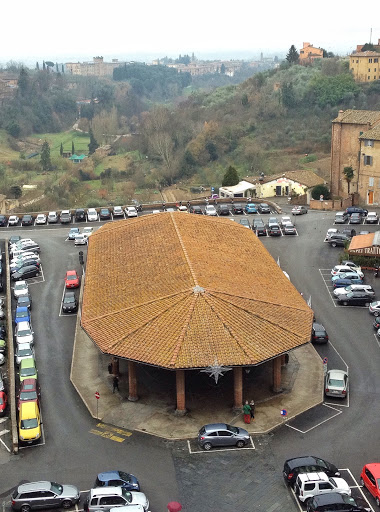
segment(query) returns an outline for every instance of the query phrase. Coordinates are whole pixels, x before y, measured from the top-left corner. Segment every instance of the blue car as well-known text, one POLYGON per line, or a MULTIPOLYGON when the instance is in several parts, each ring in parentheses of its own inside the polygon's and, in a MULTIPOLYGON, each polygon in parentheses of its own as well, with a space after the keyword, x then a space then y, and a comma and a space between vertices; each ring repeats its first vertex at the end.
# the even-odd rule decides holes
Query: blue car
POLYGON ((251 203, 247 203, 245 207, 245 212, 248 213, 257 213, 257 209, 256 204, 251 203))
POLYGON ((30 315, 29 308, 24 306, 20 307, 17 307, 15 314, 15 324, 26 321, 26 322, 30 322, 30 315))
POLYGON ((359 273, 353 272, 347 272, 342 274, 332 276, 331 280, 333 282, 339 279, 343 279, 354 280, 358 278, 361 279, 360 275, 357 274, 359 273))
POLYGON ((333 285, 334 289, 339 288, 345 287, 354 284, 363 284, 363 282, 359 277, 355 279, 345 279, 341 278, 333 281, 333 285))
POLYGON ((140 491, 140 485, 137 479, 134 475, 126 473, 122 471, 116 471, 109 471, 98 474, 95 483, 95 487, 111 486, 116 487, 120 486, 124 489, 128 491, 140 491))

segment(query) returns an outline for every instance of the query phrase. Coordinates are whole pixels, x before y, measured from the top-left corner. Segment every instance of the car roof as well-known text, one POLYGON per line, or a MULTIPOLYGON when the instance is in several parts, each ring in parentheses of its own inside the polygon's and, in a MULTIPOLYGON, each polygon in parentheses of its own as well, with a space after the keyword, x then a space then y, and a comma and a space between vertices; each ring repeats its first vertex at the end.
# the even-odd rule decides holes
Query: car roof
POLYGON ((205 425, 204 426, 203 428, 207 431, 209 431, 221 429, 226 429, 227 427, 226 423, 213 423, 205 425))
POLYGON ((22 321, 17 324, 17 329, 20 330, 27 329, 31 327, 29 322, 27 321, 22 321))
POLYGON ((344 502, 344 496, 347 496, 347 498, 351 498, 351 496, 345 495, 343 495, 339 493, 329 493, 325 494, 321 494, 314 496, 314 499, 317 504, 320 505, 338 504, 344 502))
POLYGON ((106 481, 120 478, 120 474, 119 471, 113 470, 115 471, 110 471, 99 473, 97 476, 98 480, 102 481, 106 481))
POLYGON ((19 306, 16 308, 16 312, 26 312, 24 311, 28 312, 28 308, 25 306, 19 306))
MULTIPOLYGON (((26 492, 34 490, 50 490, 51 486, 51 482, 47 481, 42 481, 38 482, 32 482, 24 484, 19 485, 18 488, 18 492, 26 492)), ((27 404, 22 404, 25 405, 27 404)))
POLYGON ((310 465, 315 464, 315 457, 313 456, 300 456, 302 457, 298 457, 286 460, 286 462, 285 462, 291 469, 296 467, 310 465))
POLYGON ((380 463, 369 463, 365 465, 365 468, 369 469, 372 473, 375 478, 380 478, 380 463))
POLYGON ((307 482, 314 481, 328 481, 329 479, 325 472, 312 472, 310 473, 302 473, 298 475, 298 479, 302 481, 309 481, 307 482))
POLYGON ((111 495, 121 495, 122 493, 122 487, 120 486, 109 486, 105 487, 98 487, 91 489, 90 493, 92 496, 111 495))
POLYGON ((317 323, 313 323, 313 329, 320 330, 325 330, 324 326, 321 324, 317 323))
MULTIPOLYGON (((342 370, 332 369, 327 372, 331 379, 332 378, 338 378, 343 377, 347 375, 347 372, 346 372, 342 370)), ((380 467, 380 464, 379 465, 380 467)))

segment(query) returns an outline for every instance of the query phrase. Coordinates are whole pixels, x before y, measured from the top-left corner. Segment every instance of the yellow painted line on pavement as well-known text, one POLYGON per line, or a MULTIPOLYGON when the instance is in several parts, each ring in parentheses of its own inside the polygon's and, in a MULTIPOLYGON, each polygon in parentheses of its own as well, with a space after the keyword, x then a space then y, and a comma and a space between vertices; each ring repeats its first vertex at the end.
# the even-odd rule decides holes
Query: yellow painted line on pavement
POLYGON ((96 429, 94 428, 90 430, 90 433, 117 442, 124 442, 126 437, 132 436, 132 432, 127 431, 121 428, 115 427, 114 426, 105 424, 100 422, 96 426, 103 430, 96 429), (125 437, 119 437, 123 435, 125 437))
POLYGON ((105 438, 118 442, 123 442, 126 440, 125 439, 114 435, 112 432, 102 431, 94 429, 92 429, 91 428, 90 433, 101 436, 101 437, 105 438))
POLYGON ((103 423, 99 423, 95 426, 102 428, 106 430, 112 431, 125 436, 128 437, 132 435, 132 432, 127 431, 123 429, 109 425, 103 423))

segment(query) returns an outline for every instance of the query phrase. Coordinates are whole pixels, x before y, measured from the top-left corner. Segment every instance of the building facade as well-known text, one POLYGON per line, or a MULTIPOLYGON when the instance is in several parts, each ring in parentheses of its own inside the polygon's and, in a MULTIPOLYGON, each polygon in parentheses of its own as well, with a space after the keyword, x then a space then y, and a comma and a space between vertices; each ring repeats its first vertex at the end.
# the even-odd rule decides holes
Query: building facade
POLYGON ((380 51, 366 51, 364 52, 358 52, 351 54, 350 59, 350 69, 356 82, 372 82, 380 80, 379 62, 380 56, 380 51))
POLYGON ((112 62, 104 62, 103 56, 93 57, 93 61, 85 62, 67 63, 65 64, 66 72, 73 75, 88 76, 112 76, 114 69, 126 63, 123 62, 119 62, 118 59, 112 59, 112 62))
POLYGON ((379 125, 364 133, 359 138, 360 147, 359 160, 359 177, 358 190, 359 196, 364 203, 368 205, 380 205, 380 122, 379 125))
POLYGON ((303 47, 300 51, 299 53, 299 57, 300 63, 307 62, 311 62, 316 59, 320 59, 323 58, 323 49, 314 47, 308 42, 303 42, 303 47))

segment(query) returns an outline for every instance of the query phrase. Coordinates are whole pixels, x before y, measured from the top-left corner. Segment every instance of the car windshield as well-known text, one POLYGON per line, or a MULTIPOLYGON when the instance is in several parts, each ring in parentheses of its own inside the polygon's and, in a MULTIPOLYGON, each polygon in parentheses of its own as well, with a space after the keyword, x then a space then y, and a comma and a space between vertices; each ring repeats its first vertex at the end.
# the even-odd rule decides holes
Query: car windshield
POLYGON ((16 283, 15 286, 15 290, 22 290, 26 289, 25 283, 16 283))
POLYGON ((354 293, 352 291, 347 294, 347 298, 353 298, 354 297, 354 293))
POLYGON ((25 391, 20 393, 20 399, 21 401, 30 400, 36 400, 37 398, 37 393, 34 391, 25 391))
POLYGON ((19 311, 17 312, 16 313, 16 318, 25 318, 29 316, 28 312, 26 311, 19 311))
POLYGON ((127 491, 126 490, 122 488, 122 492, 123 496, 126 500, 127 501, 130 503, 132 503, 132 498, 133 500, 131 492, 127 491))
POLYGON ((51 482, 51 490, 58 495, 61 495, 63 491, 63 487, 62 485, 55 482, 51 482))
POLYGON ((30 368, 25 368, 21 369, 20 374, 20 375, 25 376, 30 376, 35 374, 36 372, 35 367, 28 367, 30 368))
POLYGON ((17 351, 17 356, 19 357, 23 357, 32 355, 32 351, 31 348, 27 348, 29 349, 24 349, 17 351))
POLYGON ((226 424, 226 428, 232 432, 236 434, 239 433, 239 428, 226 424))
POLYGON ((334 387, 342 387, 344 386, 344 382, 342 380, 336 379, 329 379, 328 384, 329 386, 334 387))
POLYGON ((70 274, 71 275, 67 275, 67 280, 75 280, 77 279, 76 275, 70 274))
POLYGON ((19 330, 17 333, 17 337, 21 337, 30 336, 32 334, 30 329, 27 329, 23 330, 19 330))
POLYGON ((122 480, 126 482, 131 482, 131 475, 121 471, 120 470, 119 474, 122 480))
POLYGON ((71 303, 75 303, 75 297, 73 296, 65 296, 64 299, 64 303, 66 304, 71 303))
POLYGON ((30 429, 37 428, 38 426, 38 422, 36 418, 31 419, 21 420, 21 428, 24 429, 30 429))
POLYGON ((315 334, 317 336, 324 336, 325 334, 325 332, 323 331, 316 331, 315 334))

